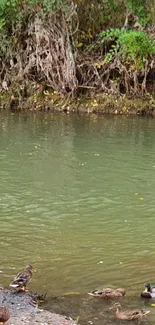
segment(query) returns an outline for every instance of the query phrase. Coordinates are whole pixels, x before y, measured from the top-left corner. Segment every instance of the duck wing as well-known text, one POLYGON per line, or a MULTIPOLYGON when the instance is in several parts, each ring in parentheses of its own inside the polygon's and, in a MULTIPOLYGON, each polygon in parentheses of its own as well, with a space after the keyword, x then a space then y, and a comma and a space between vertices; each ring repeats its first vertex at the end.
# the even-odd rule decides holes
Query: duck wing
POLYGON ((26 270, 25 271, 19 272, 15 278, 14 279, 10 286, 16 287, 25 286, 30 282, 31 278, 31 272, 30 272, 26 270))
POLYGON ((138 310, 140 309, 137 309, 129 311, 125 312, 122 312, 127 315, 128 318, 132 320, 133 319, 137 319, 142 317, 148 314, 150 311, 145 309, 142 309, 138 310))
POLYGON ((110 288, 104 288, 106 289, 102 288, 104 289, 97 289, 93 291, 91 293, 87 293, 90 295, 95 296, 100 296, 112 293, 114 291, 110 288))
POLYGON ((142 309, 140 310, 143 315, 144 316, 148 314, 149 312, 150 314, 150 310, 144 309, 142 309))
POLYGON ((151 285, 151 289, 152 293, 155 293, 155 286, 153 285, 152 287, 151 285))

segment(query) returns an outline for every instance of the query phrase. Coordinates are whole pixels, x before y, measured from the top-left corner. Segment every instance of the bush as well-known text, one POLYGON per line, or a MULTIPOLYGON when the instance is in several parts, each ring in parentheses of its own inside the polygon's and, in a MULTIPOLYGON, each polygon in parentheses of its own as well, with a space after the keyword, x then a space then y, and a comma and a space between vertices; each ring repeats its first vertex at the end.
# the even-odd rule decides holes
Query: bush
POLYGON ((136 68, 142 69, 145 64, 146 60, 150 57, 155 54, 155 44, 153 38, 143 31, 130 30, 110 29, 101 33, 100 34, 100 42, 103 43, 110 41, 112 45, 111 45, 109 50, 105 58, 105 62, 109 62, 113 59, 115 55, 118 55, 124 63, 130 63, 135 64, 136 68))
POLYGON ((11 24, 16 24, 22 20, 25 16, 26 12, 38 13, 45 14, 49 12, 59 10, 60 8, 65 10, 69 2, 68 0, 24 0, 26 1, 20 0, 0 0, 0 27, 1 31, 5 26, 6 28, 11 24))
POLYGON ((120 46, 119 53, 119 54, 125 62, 126 61, 133 61, 139 67, 137 68, 142 68, 144 65, 146 61, 151 55, 155 54, 155 45, 152 38, 146 32, 140 31, 136 31, 132 30, 134 31, 127 31, 123 33, 121 33, 118 39, 118 42, 120 46))

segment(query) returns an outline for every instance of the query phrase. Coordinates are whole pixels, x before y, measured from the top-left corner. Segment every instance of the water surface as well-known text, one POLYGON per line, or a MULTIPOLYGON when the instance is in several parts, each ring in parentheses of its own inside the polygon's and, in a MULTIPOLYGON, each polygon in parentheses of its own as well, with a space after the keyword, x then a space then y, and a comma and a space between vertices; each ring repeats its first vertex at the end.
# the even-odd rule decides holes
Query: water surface
MULTIPOLYGON (((138 297, 146 281, 155 282, 155 261, 154 257, 155 225, 155 120, 151 118, 92 116, 46 115, 7 114, 1 113, 0 118, 0 228, 1 232, 0 241, 1 260, 0 267, 0 283, 7 287, 13 277, 25 264, 30 263, 36 267, 37 271, 30 285, 30 289, 46 292, 50 298, 46 307, 58 312, 71 314, 70 306, 72 306, 72 317, 81 316, 81 320, 86 324, 93 319, 94 324, 112 322, 113 316, 109 315, 109 304, 92 300, 85 293, 99 287, 125 287, 127 291, 127 297, 123 302, 124 306, 144 306, 145 302, 138 297), (65 292, 79 292, 81 295, 63 296, 65 292), (55 295, 60 298, 51 300, 55 295)), ((151 308, 154 318, 150 318, 149 323, 154 322, 155 318, 155 309, 151 308)))

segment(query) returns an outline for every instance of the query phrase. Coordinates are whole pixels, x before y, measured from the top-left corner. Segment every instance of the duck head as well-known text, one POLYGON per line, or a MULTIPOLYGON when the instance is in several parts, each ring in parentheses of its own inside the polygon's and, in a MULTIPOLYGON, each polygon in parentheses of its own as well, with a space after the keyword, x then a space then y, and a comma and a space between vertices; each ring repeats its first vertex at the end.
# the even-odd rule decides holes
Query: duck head
POLYGON ((26 265, 25 269, 31 272, 31 273, 36 272, 36 268, 35 270, 31 264, 27 264, 29 265, 26 265))
POLYGON ((148 283, 146 284, 145 285, 145 291, 147 292, 151 292, 151 285, 152 284, 148 283))
POLYGON ((119 288, 115 290, 123 295, 121 296, 124 296, 126 293, 124 289, 123 288, 119 288))
POLYGON ((114 303, 112 307, 109 308, 109 310, 121 310, 121 306, 120 303, 116 302, 117 303, 114 303))
POLYGON ((141 291, 141 297, 146 298, 152 298, 152 289, 150 283, 146 283, 148 284, 145 284, 145 289, 142 293, 141 291))

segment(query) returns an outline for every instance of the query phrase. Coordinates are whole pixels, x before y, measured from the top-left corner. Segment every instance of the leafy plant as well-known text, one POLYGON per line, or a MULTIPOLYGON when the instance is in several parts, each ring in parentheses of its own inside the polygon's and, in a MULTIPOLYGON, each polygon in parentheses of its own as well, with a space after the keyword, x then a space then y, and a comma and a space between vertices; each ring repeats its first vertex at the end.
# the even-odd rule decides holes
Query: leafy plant
POLYGON ((138 67, 142 68, 147 59, 152 55, 155 54, 155 43, 154 43, 152 38, 145 32, 141 31, 137 31, 133 30, 135 31, 127 31, 121 34, 119 37, 118 41, 120 45, 119 54, 124 60, 134 61, 138 66, 138 67))
POLYGON ((122 59, 122 61, 126 63, 130 61, 131 62, 135 64, 137 68, 142 68, 144 65, 146 61, 151 55, 155 54, 155 44, 152 37, 147 34, 147 33, 143 31, 129 30, 114 29, 110 29, 100 33, 100 43, 104 43, 108 41, 112 41, 113 43, 107 53, 105 58, 105 62, 110 62, 116 54, 117 55, 122 59))
POLYGON ((148 0, 126 0, 126 6, 132 10, 133 12, 138 18, 139 23, 143 24, 141 25, 145 25, 151 20, 151 16, 148 7, 148 0))
POLYGON ((65 10, 69 2, 69 0, 0 0, 0 31, 4 28, 8 29, 11 26, 15 24, 16 26, 19 22, 23 21, 26 15, 26 12, 31 12, 31 11, 35 13, 47 13, 58 10, 61 8, 65 10))
POLYGON ((60 8, 65 9, 68 4, 68 0, 29 0, 28 2, 30 6, 35 6, 41 9, 42 9, 43 12, 46 13, 53 11, 59 10, 60 8))

